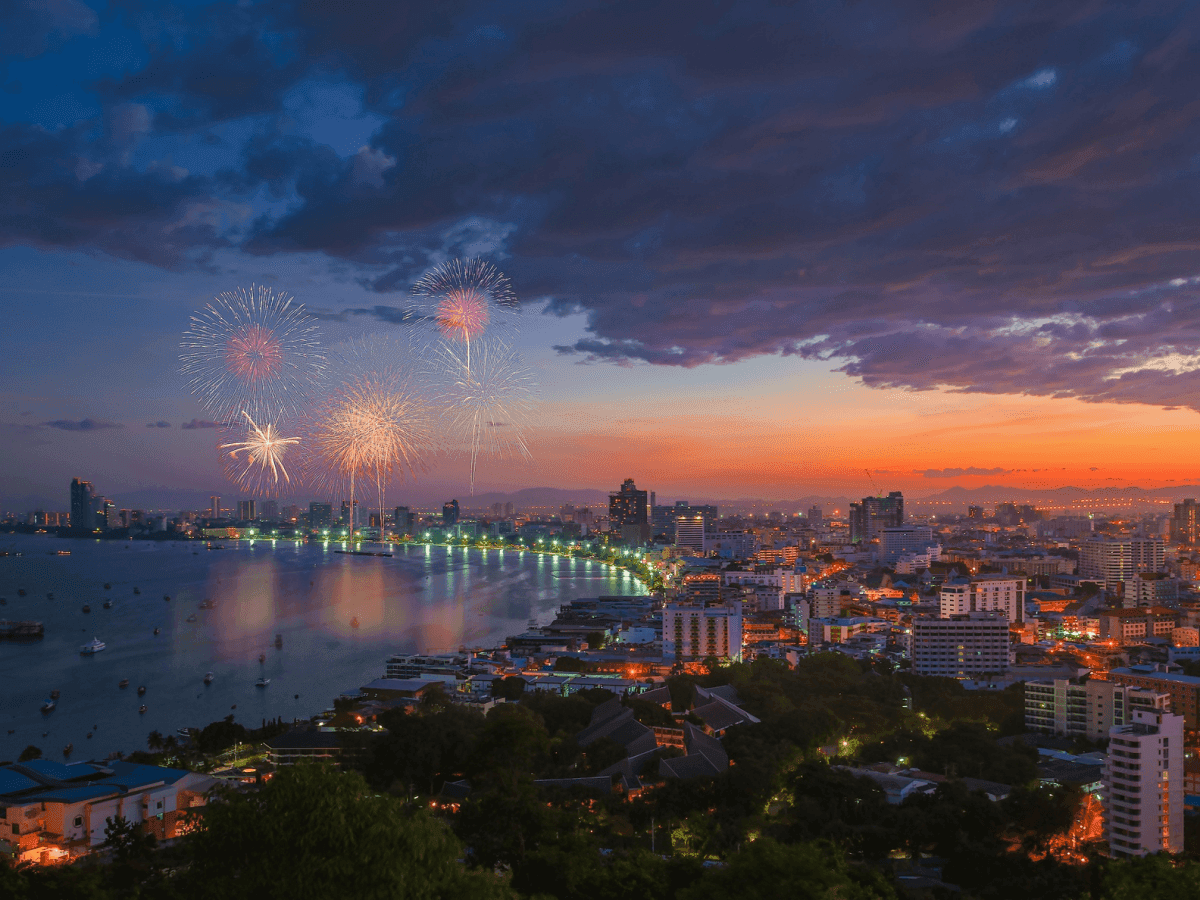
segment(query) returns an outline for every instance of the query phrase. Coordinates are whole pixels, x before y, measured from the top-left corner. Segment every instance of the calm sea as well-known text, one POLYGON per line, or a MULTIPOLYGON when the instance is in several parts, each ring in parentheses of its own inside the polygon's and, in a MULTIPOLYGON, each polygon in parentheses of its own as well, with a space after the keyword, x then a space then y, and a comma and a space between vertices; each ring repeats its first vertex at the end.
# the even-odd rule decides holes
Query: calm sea
POLYGON ((75 745, 71 760, 100 758, 115 750, 144 749, 149 731, 173 734, 179 727, 204 725, 230 714, 247 727, 258 727, 264 719, 307 717, 328 707, 337 694, 383 676, 386 657, 396 652, 430 652, 498 645, 533 619, 548 620, 562 603, 585 596, 644 593, 629 573, 596 562, 521 552, 420 546, 396 548, 392 558, 341 555, 339 544, 303 545, 283 541, 225 542, 221 551, 190 543, 106 542, 35 536, 0 536, 0 598, 0 619, 43 621, 46 638, 34 643, 0 642, 0 760, 13 760, 27 744, 38 745, 48 757, 61 758, 65 744, 75 745), (108 647, 93 657, 80 656, 79 647, 96 637, 108 647), (56 710, 43 715, 40 706, 54 688, 61 692, 56 710), (271 680, 265 689, 254 686, 260 675, 271 680), (216 678, 207 688, 202 679, 210 670, 216 678), (199 608, 207 598, 215 608, 199 608))

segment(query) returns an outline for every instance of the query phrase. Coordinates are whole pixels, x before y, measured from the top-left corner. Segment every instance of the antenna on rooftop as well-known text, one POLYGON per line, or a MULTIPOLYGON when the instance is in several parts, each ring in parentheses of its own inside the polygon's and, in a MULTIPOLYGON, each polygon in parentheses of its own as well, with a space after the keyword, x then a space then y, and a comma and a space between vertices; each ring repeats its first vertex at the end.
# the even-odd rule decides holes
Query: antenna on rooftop
POLYGON ((869 469, 864 469, 870 480, 876 496, 882 496, 879 490, 877 485, 874 481, 873 476, 869 469))

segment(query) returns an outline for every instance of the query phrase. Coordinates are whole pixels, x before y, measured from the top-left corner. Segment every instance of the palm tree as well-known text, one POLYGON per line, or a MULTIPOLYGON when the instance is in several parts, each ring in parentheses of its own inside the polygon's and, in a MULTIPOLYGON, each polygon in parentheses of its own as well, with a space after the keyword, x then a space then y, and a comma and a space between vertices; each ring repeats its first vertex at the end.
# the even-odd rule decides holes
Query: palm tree
POLYGON ((163 742, 163 749, 172 754, 178 748, 178 741, 174 735, 168 735, 163 742))
POLYGON ((164 745, 164 740, 162 734, 156 730, 149 733, 147 741, 149 749, 153 751, 161 750, 164 745))

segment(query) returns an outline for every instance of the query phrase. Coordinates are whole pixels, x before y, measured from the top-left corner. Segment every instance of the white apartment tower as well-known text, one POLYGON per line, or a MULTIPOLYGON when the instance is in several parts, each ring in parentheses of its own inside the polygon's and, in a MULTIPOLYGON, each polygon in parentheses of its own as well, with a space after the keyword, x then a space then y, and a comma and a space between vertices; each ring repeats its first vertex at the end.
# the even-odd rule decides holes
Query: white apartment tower
POLYGON ((663 609, 663 659, 703 659, 709 657, 740 660, 742 649, 742 606, 739 600, 724 604, 709 606, 671 603, 663 609))
POLYGON ((1080 543, 1078 573, 1082 579, 1094 581, 1109 590, 1118 591, 1124 582, 1130 580, 1137 572, 1159 572, 1165 567, 1165 545, 1161 537, 1113 537, 1097 534, 1080 543))
POLYGON ((1115 857, 1139 856, 1159 852, 1179 853, 1183 851, 1184 769, 1184 718, 1160 710, 1134 710, 1130 724, 1113 727, 1109 733, 1110 740, 1103 778, 1104 824, 1111 854, 1115 857))
POLYGON ((1010 622, 1023 622, 1027 579, 1022 576, 1017 577, 1006 575, 982 575, 967 579, 955 579, 944 584, 939 595, 940 607, 939 611, 942 618, 974 612, 1002 611, 1010 622))

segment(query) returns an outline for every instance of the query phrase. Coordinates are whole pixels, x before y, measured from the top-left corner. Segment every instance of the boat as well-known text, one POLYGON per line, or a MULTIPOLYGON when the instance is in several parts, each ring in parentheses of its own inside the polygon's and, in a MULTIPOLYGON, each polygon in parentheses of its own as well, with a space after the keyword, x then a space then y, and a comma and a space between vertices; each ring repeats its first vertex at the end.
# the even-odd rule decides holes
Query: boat
POLYGON ((200 609, 211 609, 215 608, 215 602, 207 598, 201 602, 198 607, 200 609))
POLYGON ((123 679, 119 682, 118 686, 120 689, 124 689, 128 687, 129 683, 129 679, 123 679))
POLYGON ((358 628, 360 625, 359 620, 355 616, 350 623, 351 628, 358 628))
POLYGON ((186 617, 186 621, 190 623, 197 621, 197 617, 195 614, 191 614, 186 617))
POLYGON ((46 713, 53 711, 56 707, 56 702, 53 698, 49 698, 41 705, 41 712, 46 713))
POLYGON ((69 743, 64 747, 63 753, 64 757, 69 757, 73 749, 73 744, 69 743))
POLYGON ((269 685, 271 679, 267 678, 260 678, 255 682, 255 686, 260 688, 264 688, 269 685))
POLYGON ((147 710, 147 706, 143 704, 139 708, 139 714, 145 714, 147 710))
POLYGON ((275 636, 274 644, 276 648, 282 648, 283 644, 282 634, 278 633, 275 636))
POLYGON ((140 684, 137 689, 137 693, 140 697, 146 693, 146 686, 140 684))
POLYGON ((104 589, 107 590, 111 590, 111 583, 104 583, 104 589))
POLYGON ((155 635, 159 635, 161 631, 160 627, 155 627, 153 631, 154 636, 155 635))
POLYGON ((88 732, 86 735, 87 740, 88 739, 90 739, 93 737, 93 733, 92 732, 88 732))
POLYGON ((18 596, 22 597, 26 596, 26 592, 25 589, 21 588, 17 590, 18 596))
POLYGON ((82 612, 85 613, 90 613, 91 611, 90 605, 86 604, 84 604, 82 608, 82 612))
POLYGON ((103 606, 104 609, 110 609, 113 607, 113 603, 111 599, 105 599, 103 606))
POLYGON ((93 655, 98 652, 103 651, 106 647, 105 643, 100 641, 94 637, 92 641, 84 645, 80 649, 81 655, 93 655))
POLYGON ((50 697, 56 701, 60 696, 60 691, 57 689, 55 689, 50 692, 50 697))
POLYGON ((48 600, 52 600, 54 599, 54 595, 51 591, 47 593, 47 598, 48 600))
POLYGON ((265 658, 266 660, 265 654, 261 653, 259 654, 258 660, 260 664, 265 663, 265 658))
POLYGON ((210 685, 213 681, 215 677, 211 671, 206 673, 204 677, 203 681, 205 685, 210 685))
POLYGON ((0 597, 0 605, 6 605, 7 603, 7 599, 3 597, 0 597))
POLYGON ((133 589, 133 593, 136 595, 140 595, 140 590, 136 585, 133 589))
POLYGON ((168 594, 163 596, 164 601, 169 602, 170 602, 171 598, 168 594))

